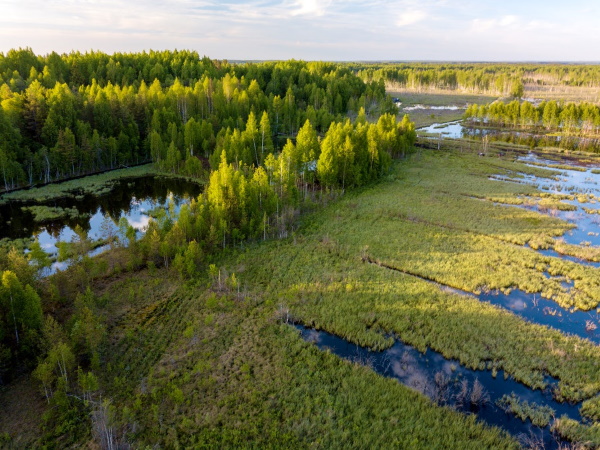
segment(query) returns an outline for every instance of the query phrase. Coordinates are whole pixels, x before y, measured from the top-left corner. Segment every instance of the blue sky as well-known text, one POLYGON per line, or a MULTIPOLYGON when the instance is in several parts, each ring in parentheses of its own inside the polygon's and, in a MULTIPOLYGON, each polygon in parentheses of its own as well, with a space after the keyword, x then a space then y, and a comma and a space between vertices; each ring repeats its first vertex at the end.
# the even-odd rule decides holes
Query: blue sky
POLYGON ((383 60, 506 61, 600 61, 600 2, 591 0, 556 1, 474 0, 253 0, 247 1, 225 0, 129 0, 0 0, 0 51, 29 46, 37 53, 80 51, 93 49, 107 52, 173 49, 192 49, 212 58, 227 59, 383 60))

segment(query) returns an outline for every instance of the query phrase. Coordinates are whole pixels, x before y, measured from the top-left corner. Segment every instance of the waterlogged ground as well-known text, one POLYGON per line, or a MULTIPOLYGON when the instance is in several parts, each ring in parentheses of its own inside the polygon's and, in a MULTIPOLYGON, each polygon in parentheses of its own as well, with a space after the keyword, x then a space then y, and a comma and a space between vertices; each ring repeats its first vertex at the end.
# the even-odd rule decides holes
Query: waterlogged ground
POLYGON ((552 418, 565 416, 577 420, 581 419, 577 405, 556 402, 551 395, 552 380, 545 390, 532 390, 510 378, 505 378, 503 371, 477 370, 467 369, 455 360, 448 360, 440 353, 430 350, 422 352, 397 340, 392 347, 380 352, 374 352, 326 332, 312 329, 297 325, 303 339, 348 360, 368 366, 378 373, 396 379, 403 384, 429 397, 440 405, 447 405, 466 414, 474 414, 487 424, 500 427, 524 441, 543 443, 546 448, 556 448, 559 442, 552 434, 548 426, 537 426, 532 424, 531 420, 523 420, 506 411, 499 403, 503 396, 513 395, 530 404, 541 405, 551 408, 552 418), (473 387, 479 384, 481 391, 473 387))
POLYGON ((578 236, 593 232, 593 223, 577 222, 577 211, 561 211, 555 207, 560 199, 543 195, 564 190, 589 194, 591 168, 568 176, 563 169, 539 167, 546 162, 528 157, 526 165, 495 158, 456 153, 424 151, 399 167, 397 178, 345 199, 330 208, 326 219, 310 228, 310 240, 298 244, 302 249, 271 273, 276 291, 294 321, 304 324, 303 335, 345 358, 362 361, 379 372, 435 398, 438 371, 453 380, 450 398, 455 398, 463 378, 472 386, 476 377, 490 393, 490 403, 484 407, 460 406, 461 410, 477 414, 483 421, 500 426, 516 435, 532 433, 552 448, 558 445, 549 429, 554 419, 563 416, 585 422, 578 411, 584 401, 600 392, 600 357, 597 313, 599 280, 596 268, 579 258, 565 257, 554 250, 540 249, 536 242, 564 240, 579 245, 578 236), (494 401, 513 392, 516 399, 554 410, 548 426, 538 427, 504 412, 494 401), (537 189, 538 183, 549 188, 537 189))
POLYGON ((106 394, 120 409, 129 411, 139 431, 136 445, 199 446, 218 439, 226 446, 242 446, 249 441, 301 447, 316 442, 324 448, 379 447, 385 445, 439 448, 515 448, 517 435, 547 443, 545 449, 558 445, 549 432, 551 425, 574 440, 600 445, 592 432, 593 408, 584 408, 600 391, 600 349, 594 336, 582 334, 580 315, 596 314, 599 284, 596 267, 542 252, 538 243, 558 239, 576 227, 550 212, 559 200, 529 184, 497 180, 535 178, 551 183, 562 171, 466 153, 422 150, 397 164, 388 180, 347 194, 303 219, 299 230, 290 239, 261 242, 218 254, 210 261, 218 268, 185 283, 164 268, 119 275, 110 287, 105 280, 97 295, 111 300, 106 309, 107 321, 114 324, 106 354, 106 394), (501 398, 520 403, 522 420, 495 403, 501 398), (302 339, 297 330, 282 322, 303 324, 302 335, 330 353, 302 339), (524 204, 524 200, 545 201, 546 209, 524 204), (568 332, 564 322, 575 321, 578 331, 568 332), (435 406, 435 402, 457 408, 462 413, 435 406), (577 425, 575 435, 559 424, 577 425))
POLYGON ((433 123, 429 122, 417 129, 417 134, 423 137, 480 140, 485 139, 489 142, 495 141, 520 145, 532 148, 539 147, 559 147, 574 150, 592 151, 598 148, 598 139, 594 138, 566 135, 558 135, 554 133, 545 133, 541 131, 522 131, 493 128, 485 128, 470 125, 457 117, 450 117, 445 120, 438 120, 433 123))
MULTIPOLYGON (((522 205, 517 206, 533 210, 559 218, 576 226, 557 238, 561 244, 583 247, 585 256, 585 249, 589 249, 594 260, 597 253, 595 249, 600 247, 600 211, 598 201, 600 197, 600 175, 593 165, 584 165, 575 160, 562 160, 560 174, 550 178, 542 178, 532 175, 520 176, 516 178, 506 177, 501 180, 528 184, 546 192, 555 194, 561 203, 571 205, 573 209, 565 210, 545 206, 542 200, 534 198, 522 205)), ((485 293, 478 296, 483 300, 505 307, 534 322, 548 325, 568 333, 576 334, 600 345, 600 310, 582 311, 571 308, 565 308, 534 293, 526 293, 516 290, 507 295, 500 293, 485 293)), ((539 248, 538 253, 596 268, 600 267, 600 262, 563 254, 551 249, 539 248)), ((545 159, 533 153, 517 158, 522 162, 550 167, 557 167, 556 161, 545 159)), ((563 286, 570 291, 575 288, 573 280, 562 279, 563 286)))

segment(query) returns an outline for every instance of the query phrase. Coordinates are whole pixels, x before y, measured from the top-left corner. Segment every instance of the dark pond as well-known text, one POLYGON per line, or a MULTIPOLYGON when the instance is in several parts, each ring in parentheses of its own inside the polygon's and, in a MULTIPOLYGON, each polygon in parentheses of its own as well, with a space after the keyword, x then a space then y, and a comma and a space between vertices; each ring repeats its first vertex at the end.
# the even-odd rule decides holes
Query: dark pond
POLYGON ((375 352, 347 341, 329 333, 295 325, 304 339, 317 345, 321 350, 328 350, 343 358, 369 366, 379 374, 397 379, 403 384, 424 394, 440 404, 447 405, 465 413, 472 413, 488 424, 503 428, 515 436, 533 438, 544 443, 545 448, 557 448, 559 444, 550 431, 550 427, 541 428, 532 424, 529 420, 524 421, 505 411, 495 403, 505 395, 515 394, 520 400, 552 407, 555 417, 567 416, 574 419, 581 420, 577 405, 556 402, 552 396, 552 388, 557 382, 551 378, 547 379, 548 387, 544 390, 532 390, 499 371, 494 375, 491 370, 475 371, 466 368, 456 361, 447 359, 439 353, 431 350, 422 353, 412 347, 397 340, 391 348, 380 352, 375 352), (472 402, 471 398, 476 383, 481 385, 486 402, 472 402))
MULTIPOLYGON (((177 212, 180 206, 201 193, 201 185, 178 179, 158 177, 142 177, 117 180, 108 194, 98 196, 87 194, 53 200, 42 203, 12 201, 6 204, 0 205, 0 239, 37 238, 42 246, 49 254, 57 253, 56 243, 60 241, 69 242, 75 235, 74 228, 78 226, 88 232, 88 236, 93 240, 101 239, 106 231, 101 228, 109 226, 116 233, 119 220, 124 216, 139 233, 143 233, 150 219, 149 212, 156 208, 165 208, 177 212), (33 213, 26 208, 32 205, 76 209, 78 215, 40 222, 36 222, 33 213)), ((54 263, 53 271, 67 266, 63 263, 54 263)), ((72 194, 80 194, 76 190, 72 194)))

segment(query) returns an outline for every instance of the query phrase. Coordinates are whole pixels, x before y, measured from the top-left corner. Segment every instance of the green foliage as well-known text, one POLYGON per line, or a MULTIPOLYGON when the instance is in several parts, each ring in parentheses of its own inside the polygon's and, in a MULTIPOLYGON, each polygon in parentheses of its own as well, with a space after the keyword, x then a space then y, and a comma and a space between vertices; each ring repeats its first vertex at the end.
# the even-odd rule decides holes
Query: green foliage
POLYGON ((29 331, 34 331, 39 329, 42 324, 42 311, 41 300, 38 294, 29 284, 23 285, 14 272, 10 271, 4 271, 1 278, 0 291, 0 326, 2 342, 16 349, 33 345, 29 331))
POLYGON ((546 132, 559 132, 562 136, 559 146, 570 148, 597 151, 597 145, 588 139, 572 140, 568 139, 568 135, 587 136, 597 136, 600 131, 600 108, 595 104, 584 102, 557 103, 553 100, 534 106, 527 101, 520 103, 517 99, 507 104, 497 101, 487 105, 472 104, 466 110, 464 117, 473 125, 481 125, 497 127, 506 127, 546 132))
POLYGON ((545 405, 540 405, 522 400, 515 394, 511 392, 510 396, 506 394, 496 402, 498 406, 502 408, 508 413, 512 413, 523 421, 530 420, 535 425, 542 428, 547 426, 553 418, 556 412, 550 407, 545 405))
POLYGON ((383 112, 394 112, 394 106, 386 95, 383 84, 366 85, 348 68, 340 64, 319 64, 295 61, 232 65, 199 57, 194 51, 145 53, 108 55, 98 52, 51 56, 55 63, 50 64, 49 57, 34 57, 17 65, 33 64, 24 82, 14 60, 3 56, 0 60, 0 83, 3 93, 0 115, 0 174, 6 192, 20 186, 59 180, 152 160, 164 171, 192 176, 202 175, 198 159, 214 155, 215 168, 224 149, 228 162, 259 166, 267 155, 275 151, 274 138, 279 135, 294 136, 308 118, 319 131, 325 131, 334 120, 366 104, 383 112))
POLYGON ((600 396, 597 396, 590 399, 586 400, 582 403, 581 414, 586 417, 597 422, 600 422, 600 396))
MULTIPOLYGON (((134 337, 121 337, 106 366, 112 368, 107 379, 120 381, 108 383, 107 388, 118 410, 127 408, 131 423, 137 423, 137 433, 128 435, 134 445, 186 446, 286 446, 302 447, 313 444, 334 448, 362 446, 371 447, 390 443, 439 446, 452 441, 457 447, 500 448, 515 448, 516 444, 500 431, 484 427, 471 417, 437 407, 424 397, 391 380, 378 376, 367 368, 344 361, 303 341, 294 329, 274 321, 271 307, 258 306, 251 298, 241 298, 234 293, 218 295, 199 285, 175 286, 166 272, 158 273, 158 287, 144 286, 134 320, 127 326, 137 330, 134 337), (144 385, 143 392, 137 389, 142 379, 144 385), (151 327, 139 327, 150 320, 151 327)), ((120 303, 119 294, 124 287, 114 285, 116 305, 120 303)), ((134 284, 143 274, 139 274, 127 281, 134 284)), ((218 279, 216 266, 211 272, 218 279)))
POLYGON ((586 425, 567 417, 562 417, 555 421, 552 426, 552 431, 556 433, 563 438, 566 439, 583 448, 589 448, 591 449, 600 447, 600 423, 596 422, 590 425, 586 425))

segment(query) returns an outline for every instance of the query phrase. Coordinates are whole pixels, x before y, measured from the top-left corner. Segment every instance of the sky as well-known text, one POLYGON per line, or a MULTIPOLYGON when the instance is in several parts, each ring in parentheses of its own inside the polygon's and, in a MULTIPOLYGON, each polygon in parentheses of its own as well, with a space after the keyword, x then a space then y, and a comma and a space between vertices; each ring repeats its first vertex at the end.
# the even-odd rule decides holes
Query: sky
POLYGON ((109 53, 172 49, 190 49, 215 59, 243 60, 288 59, 350 61, 413 60, 462 61, 600 61, 600 2, 596 0, 492 0, 248 0, 142 0, 0 0, 0 52, 6 53, 10 48, 30 47, 37 53, 97 50, 109 53))

